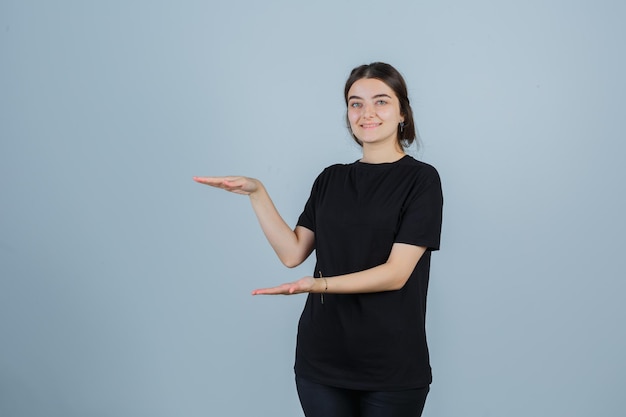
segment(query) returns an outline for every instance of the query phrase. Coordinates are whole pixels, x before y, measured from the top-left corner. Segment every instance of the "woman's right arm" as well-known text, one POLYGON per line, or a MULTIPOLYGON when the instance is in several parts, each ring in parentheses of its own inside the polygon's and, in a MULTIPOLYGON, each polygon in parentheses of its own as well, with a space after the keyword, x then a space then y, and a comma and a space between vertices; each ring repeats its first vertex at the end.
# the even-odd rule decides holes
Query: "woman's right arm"
POLYGON ((312 252, 314 245, 314 232, 302 226, 296 226, 295 230, 291 229, 279 214, 263 184, 257 179, 245 177, 194 177, 195 182, 215 187, 239 194, 248 195, 257 218, 267 239, 281 261, 284 265, 291 268, 300 265, 312 252))

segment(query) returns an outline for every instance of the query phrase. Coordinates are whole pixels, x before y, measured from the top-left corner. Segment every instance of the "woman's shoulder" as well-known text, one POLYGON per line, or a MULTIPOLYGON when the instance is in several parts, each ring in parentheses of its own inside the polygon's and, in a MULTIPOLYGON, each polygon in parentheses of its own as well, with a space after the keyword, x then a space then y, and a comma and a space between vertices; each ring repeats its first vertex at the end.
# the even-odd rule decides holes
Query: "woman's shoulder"
POLYGON ((423 161, 417 159, 410 155, 406 155, 406 156, 399 160, 398 162, 403 165, 412 166, 419 169, 423 169, 427 171, 433 172, 437 172, 436 168, 432 165, 423 161))
POLYGON ((336 163, 326 167, 319 173, 315 179, 314 184, 319 185, 327 183, 333 179, 339 176, 343 176, 348 170, 349 164, 336 163))
POLYGON ((349 171, 351 167, 355 165, 358 161, 350 163, 336 163, 325 167, 319 175, 320 176, 330 175, 349 171))
POLYGON ((439 180, 439 174, 436 168, 432 165, 423 161, 418 160, 413 157, 408 154, 397 162, 397 166, 402 169, 396 170, 398 175, 410 175, 416 177, 424 177, 436 180, 439 180))

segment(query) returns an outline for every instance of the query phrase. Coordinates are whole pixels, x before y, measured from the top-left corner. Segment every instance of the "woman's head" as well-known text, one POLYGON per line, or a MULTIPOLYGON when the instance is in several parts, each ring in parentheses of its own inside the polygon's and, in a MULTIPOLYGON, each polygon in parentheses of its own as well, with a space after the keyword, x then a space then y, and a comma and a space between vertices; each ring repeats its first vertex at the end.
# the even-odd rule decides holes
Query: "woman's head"
MULTIPOLYGON (((398 100, 402 123, 397 125, 397 132, 396 139, 400 148, 405 148, 411 145, 416 139, 416 130, 414 122, 413 115, 409 100, 406 84, 402 76, 395 68, 388 64, 380 62, 376 62, 366 65, 362 65, 353 69, 345 84, 344 97, 347 107, 349 103, 349 92, 355 82, 364 79, 375 79, 381 81, 392 90, 398 100)), ((354 131, 350 127, 351 125, 348 113, 346 119, 353 138, 360 146, 363 142, 356 136, 354 131)))

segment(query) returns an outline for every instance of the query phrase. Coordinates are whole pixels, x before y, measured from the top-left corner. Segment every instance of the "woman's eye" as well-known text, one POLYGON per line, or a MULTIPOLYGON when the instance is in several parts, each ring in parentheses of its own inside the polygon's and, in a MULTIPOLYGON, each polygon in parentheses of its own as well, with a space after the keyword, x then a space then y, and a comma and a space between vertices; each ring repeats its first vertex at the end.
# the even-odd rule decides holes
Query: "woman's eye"
POLYGON ((388 103, 384 100, 379 100, 375 103, 378 105, 384 105, 388 103))
POLYGON ((359 108, 361 107, 361 103, 355 102, 354 102, 349 105, 353 108, 359 108))

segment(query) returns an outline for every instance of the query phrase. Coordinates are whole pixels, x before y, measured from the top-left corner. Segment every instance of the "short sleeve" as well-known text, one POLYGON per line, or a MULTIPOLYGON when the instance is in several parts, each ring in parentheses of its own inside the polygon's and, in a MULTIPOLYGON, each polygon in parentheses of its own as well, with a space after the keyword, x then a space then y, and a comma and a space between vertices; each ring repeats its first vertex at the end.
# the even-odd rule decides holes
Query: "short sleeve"
POLYGON ((398 230, 394 242, 399 243, 404 243, 419 246, 424 246, 431 250, 439 250, 442 220, 443 198, 440 178, 435 168, 431 166, 427 166, 422 169, 417 177, 414 188, 408 197, 403 208, 398 230))
POLYGON ((316 218, 315 214, 316 208, 316 199, 317 201, 322 175, 323 177, 324 172, 322 172, 316 179, 312 187, 310 195, 300 216, 297 223, 298 226, 302 226, 314 232, 315 232, 316 228, 316 218))

